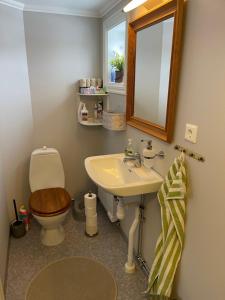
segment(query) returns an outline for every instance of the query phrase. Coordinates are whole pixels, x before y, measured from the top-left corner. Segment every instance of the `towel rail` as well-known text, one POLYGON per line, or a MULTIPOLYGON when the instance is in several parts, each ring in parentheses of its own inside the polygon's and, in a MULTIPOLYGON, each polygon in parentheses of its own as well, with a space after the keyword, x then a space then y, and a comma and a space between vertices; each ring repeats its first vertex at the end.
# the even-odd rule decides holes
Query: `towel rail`
POLYGON ((200 162, 204 162, 206 161, 205 157, 200 154, 197 153, 193 151, 183 147, 179 145, 175 145, 174 149, 184 153, 188 156, 200 162))

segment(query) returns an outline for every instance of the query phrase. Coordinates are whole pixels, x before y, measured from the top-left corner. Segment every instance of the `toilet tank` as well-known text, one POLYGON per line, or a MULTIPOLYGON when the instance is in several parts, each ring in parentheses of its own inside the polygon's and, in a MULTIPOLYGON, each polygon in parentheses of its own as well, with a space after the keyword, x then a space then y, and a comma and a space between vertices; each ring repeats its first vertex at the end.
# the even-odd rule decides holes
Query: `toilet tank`
POLYGON ((30 187, 32 192, 35 192, 37 190, 49 188, 54 188, 58 187, 65 188, 65 176, 62 161, 59 153, 56 149, 52 148, 42 147, 44 148, 34 150, 31 155, 30 166, 29 177, 30 187))

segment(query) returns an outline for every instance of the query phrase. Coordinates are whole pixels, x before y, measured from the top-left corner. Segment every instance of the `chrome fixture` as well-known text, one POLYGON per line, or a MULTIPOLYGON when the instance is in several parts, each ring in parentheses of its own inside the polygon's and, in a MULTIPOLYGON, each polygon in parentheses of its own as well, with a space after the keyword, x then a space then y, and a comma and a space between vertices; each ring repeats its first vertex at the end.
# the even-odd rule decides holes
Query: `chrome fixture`
POLYGON ((152 158, 154 158, 158 157, 162 159, 166 158, 165 157, 165 155, 164 151, 159 151, 159 152, 155 154, 152 158))
POLYGON ((145 213, 145 195, 142 194, 139 208, 140 210, 140 221, 138 235, 138 244, 136 258, 138 262, 139 265, 147 277, 149 276, 150 271, 148 267, 147 263, 143 257, 142 249, 143 235, 143 228, 145 220, 144 211, 145 213))
POLYGON ((134 166, 137 168, 141 167, 142 163, 142 161, 140 153, 136 152, 135 154, 131 155, 127 155, 123 160, 124 163, 131 161, 135 162, 134 163, 134 166))

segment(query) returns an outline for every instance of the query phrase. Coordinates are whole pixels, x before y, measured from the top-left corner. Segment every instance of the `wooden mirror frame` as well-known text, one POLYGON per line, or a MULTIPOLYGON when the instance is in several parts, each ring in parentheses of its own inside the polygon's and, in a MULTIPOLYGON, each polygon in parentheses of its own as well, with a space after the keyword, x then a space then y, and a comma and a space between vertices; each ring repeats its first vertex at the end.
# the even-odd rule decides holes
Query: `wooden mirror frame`
POLYGON ((127 85, 127 110, 126 114, 127 120, 127 124, 149 134, 169 143, 172 141, 175 117, 175 109, 177 89, 181 47, 184 0, 173 0, 158 6, 145 15, 129 23, 128 28, 128 62, 127 85), (174 16, 174 25, 173 38, 169 85, 167 107, 166 123, 164 128, 161 126, 134 116, 135 74, 136 50, 136 44, 137 32, 158 23, 174 16))

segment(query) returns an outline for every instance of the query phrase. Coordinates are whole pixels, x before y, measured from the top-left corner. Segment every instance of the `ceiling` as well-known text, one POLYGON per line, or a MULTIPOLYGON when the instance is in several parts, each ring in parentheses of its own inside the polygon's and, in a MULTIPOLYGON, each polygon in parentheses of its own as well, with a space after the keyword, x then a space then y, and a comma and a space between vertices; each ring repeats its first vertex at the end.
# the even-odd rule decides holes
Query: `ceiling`
POLYGON ((17 0, 16 2, 20 4, 24 5, 24 11, 36 11, 54 13, 58 13, 76 15, 96 17, 101 17, 105 15, 108 11, 122 0, 17 0))

